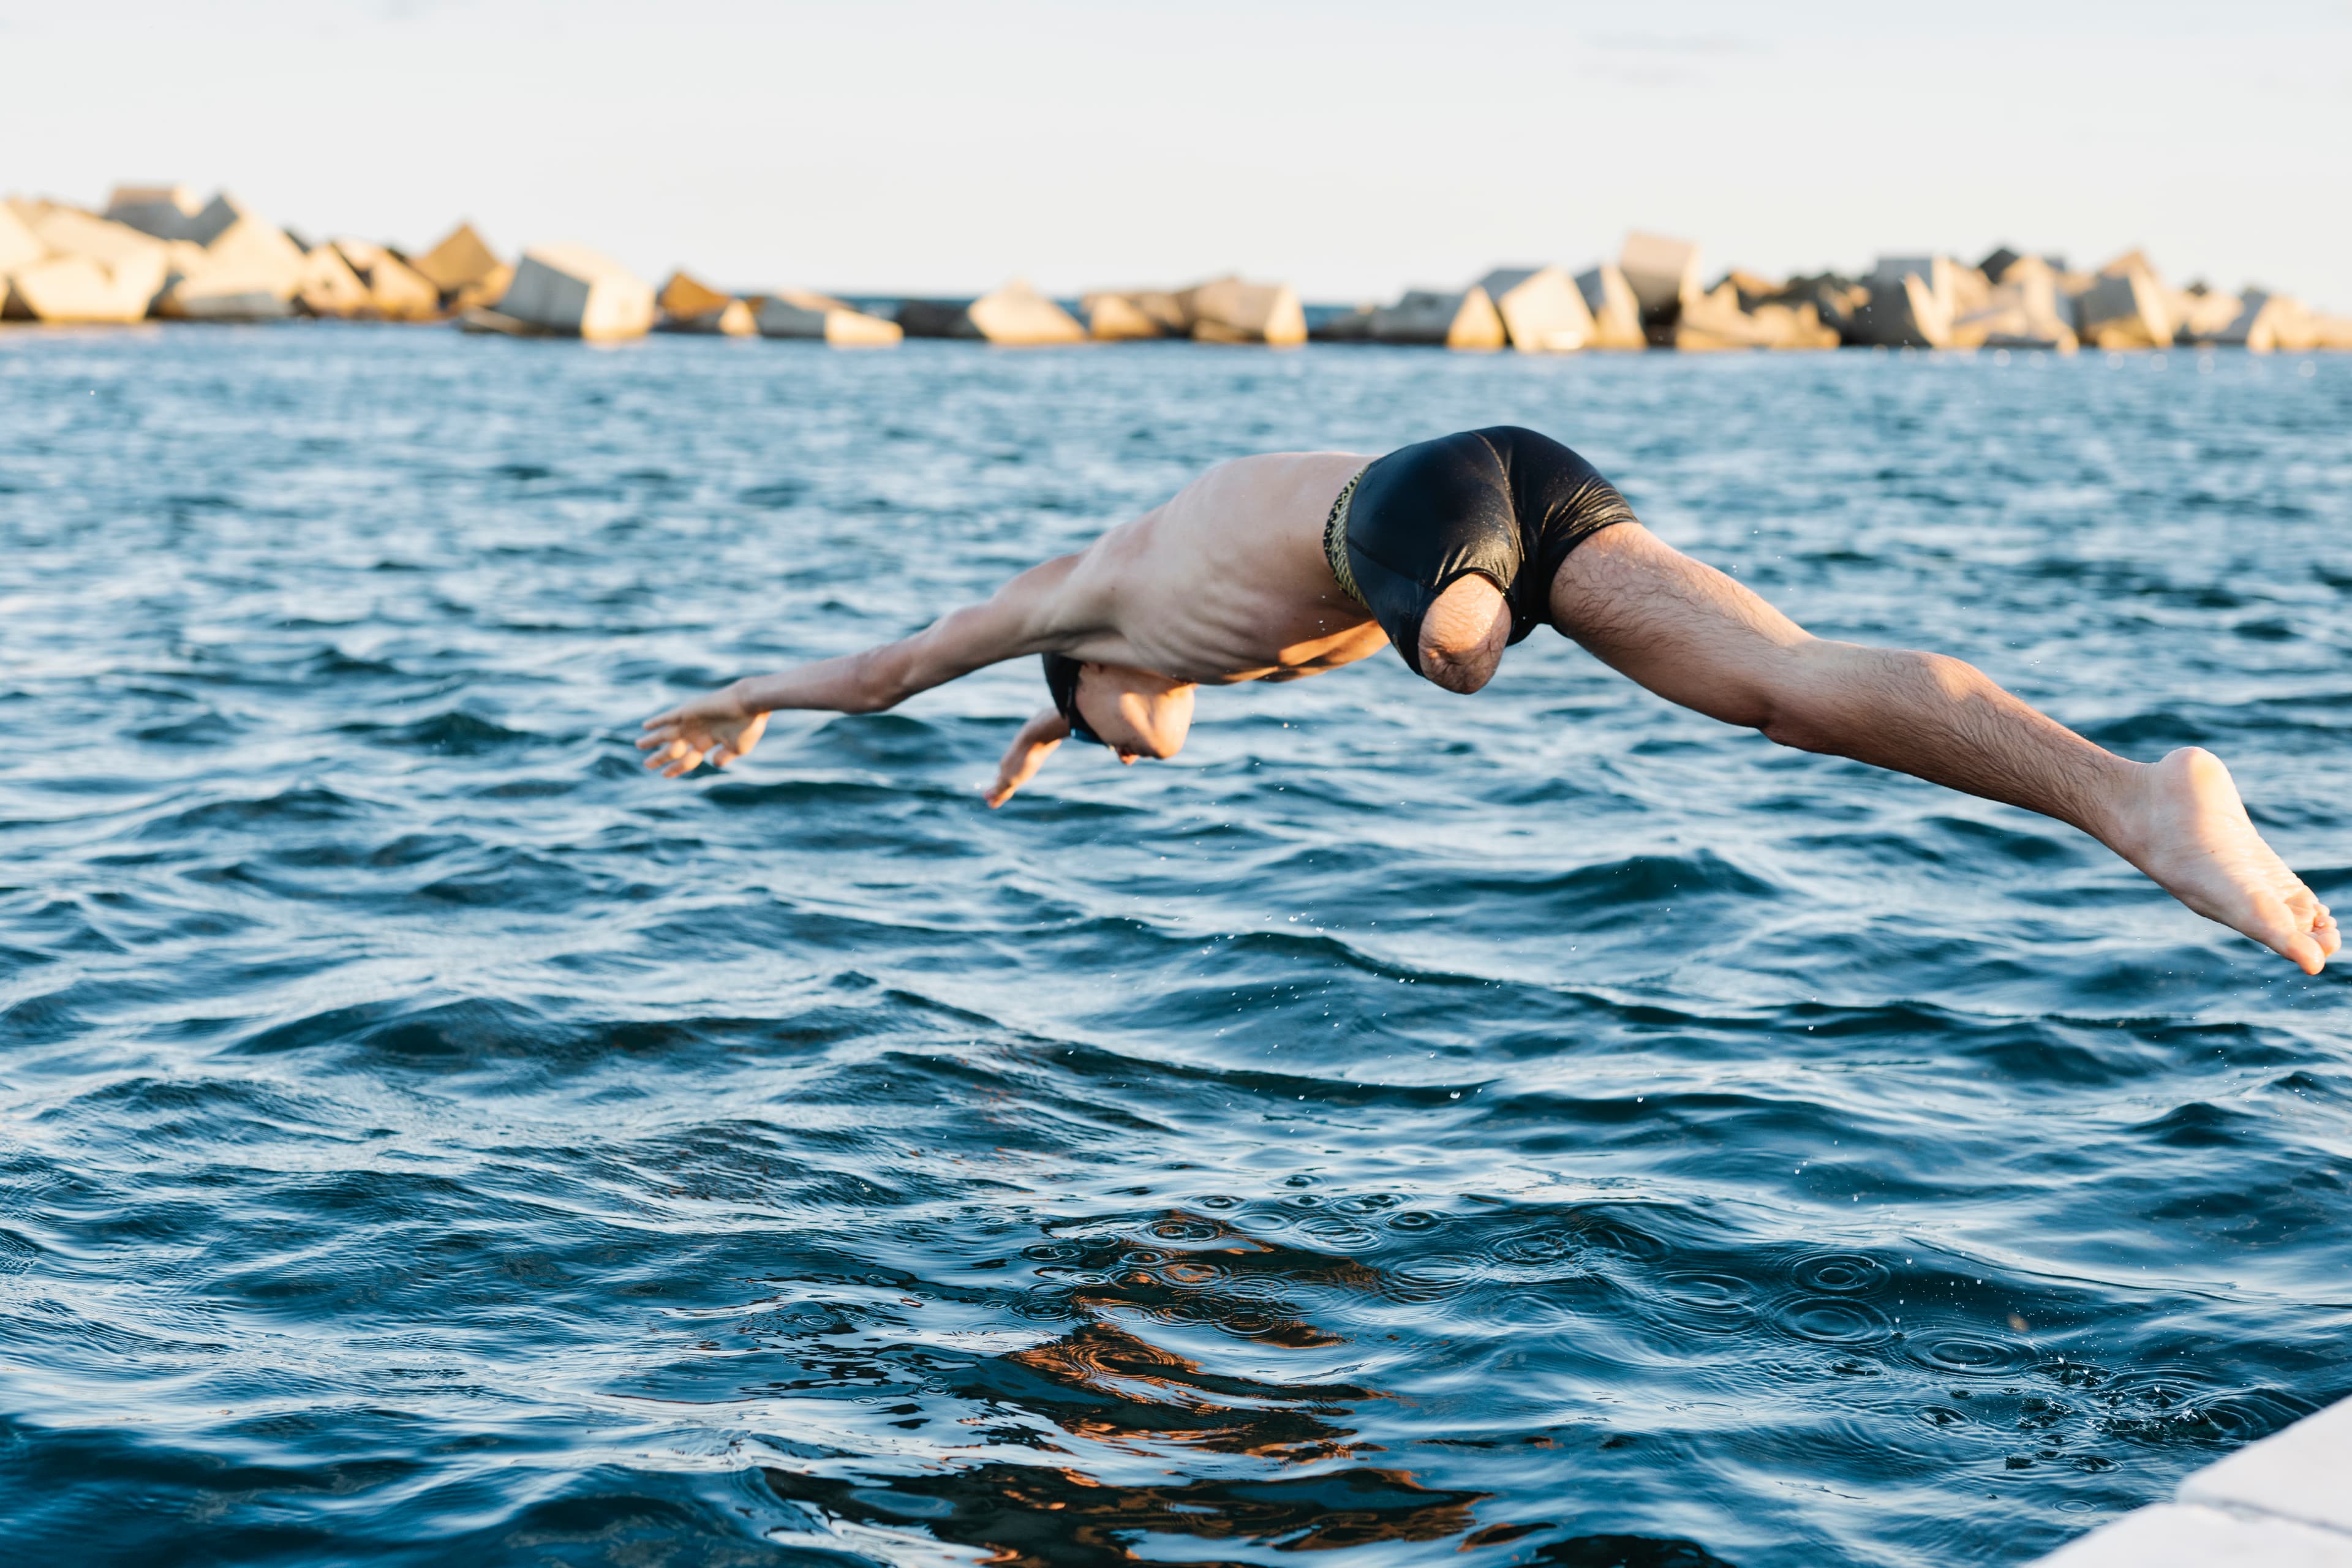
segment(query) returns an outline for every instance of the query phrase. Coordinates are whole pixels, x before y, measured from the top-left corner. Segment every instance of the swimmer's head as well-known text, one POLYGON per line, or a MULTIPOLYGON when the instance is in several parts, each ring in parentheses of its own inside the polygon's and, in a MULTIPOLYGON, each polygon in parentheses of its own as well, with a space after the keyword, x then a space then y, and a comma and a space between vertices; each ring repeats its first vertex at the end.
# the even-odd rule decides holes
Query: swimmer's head
POLYGON ((1047 653, 1043 656, 1046 681, 1055 705, 1076 740, 1105 745, 1127 763, 1146 757, 1163 760, 1176 755, 1188 737, 1196 686, 1129 667, 1076 660, 1064 654, 1047 653))

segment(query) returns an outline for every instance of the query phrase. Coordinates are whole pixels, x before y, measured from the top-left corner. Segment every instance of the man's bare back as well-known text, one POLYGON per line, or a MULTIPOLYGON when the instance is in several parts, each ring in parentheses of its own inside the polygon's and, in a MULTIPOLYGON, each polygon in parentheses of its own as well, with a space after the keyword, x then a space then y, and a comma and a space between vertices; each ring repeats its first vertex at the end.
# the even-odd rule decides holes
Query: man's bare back
POLYGON ((1062 651, 1084 661, 1148 670, 1183 682, 1219 685, 1250 680, 1296 679, 1369 658, 1389 643, 1363 606, 1345 595, 1326 561, 1322 531, 1334 497, 1371 458, 1341 452, 1253 456, 1217 466, 1143 518, 1111 529, 1074 558, 1061 593, 1087 628, 1062 651))
MULTIPOLYGON (((2341 943, 2332 915, 2256 834, 2225 767, 2208 752, 2186 747, 2152 764, 2133 763, 2074 734, 1956 658, 1813 638, 1745 586, 1666 546, 1625 513, 1576 538, 1547 583, 1471 570, 1423 586, 1405 662, 1447 691, 1475 692, 1493 674, 1515 627, 1534 613, 1627 677, 1665 699, 1799 749, 1842 755, 2056 817, 2093 835, 2196 911, 2252 937, 2315 974, 2341 943)), ((1032 567, 983 604, 957 610, 903 640, 770 676, 753 677, 645 721, 646 765, 677 778, 707 761, 721 768, 751 751, 778 709, 872 712, 988 665, 1034 653, 1077 661, 1067 701, 1032 716, 1013 742, 985 797, 992 807, 1009 799, 1081 723, 1124 761, 1174 756, 1188 734, 1197 686, 1304 678, 1365 658, 1391 645, 1391 633, 1338 577, 1325 527, 1370 460, 1349 453, 1254 456, 1217 466, 1147 516, 1108 531, 1085 551, 1032 567)), ((1384 466, 1443 443, 1425 443, 1377 461, 1384 466)))

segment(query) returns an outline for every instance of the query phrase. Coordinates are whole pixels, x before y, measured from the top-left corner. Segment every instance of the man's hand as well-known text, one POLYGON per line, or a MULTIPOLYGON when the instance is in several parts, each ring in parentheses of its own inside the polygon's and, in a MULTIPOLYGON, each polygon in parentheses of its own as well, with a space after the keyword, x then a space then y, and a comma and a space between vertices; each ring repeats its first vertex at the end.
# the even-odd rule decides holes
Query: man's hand
POLYGON ((983 795, 985 804, 992 809, 1000 806, 1038 773, 1045 761, 1069 733, 1067 723, 1057 710, 1050 707, 1040 711, 1025 723, 1002 758, 997 777, 983 795))
POLYGON ((637 749, 648 752, 644 766, 659 770, 666 778, 676 778, 689 773, 706 760, 720 769, 752 750, 764 731, 768 713, 751 710, 735 685, 730 686, 645 721, 637 749))

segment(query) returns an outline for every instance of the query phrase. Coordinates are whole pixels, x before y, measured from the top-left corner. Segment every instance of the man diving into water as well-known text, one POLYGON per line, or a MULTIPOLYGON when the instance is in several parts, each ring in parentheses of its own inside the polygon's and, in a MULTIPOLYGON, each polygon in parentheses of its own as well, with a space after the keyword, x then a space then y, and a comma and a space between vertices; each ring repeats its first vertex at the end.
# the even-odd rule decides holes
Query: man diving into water
POLYGON ((1373 460, 1344 453, 1275 453, 1216 466, 1161 506, 899 641, 772 675, 750 677, 645 721, 646 765, 674 779, 707 761, 722 767, 752 750, 774 710, 874 712, 991 664, 1039 653, 1054 702, 1022 726, 984 798, 1001 806, 1067 735, 1106 745, 1124 762, 1174 756, 1189 732, 1197 686, 1314 676, 1394 647, 1415 672, 1452 692, 1475 693, 1492 678, 1506 647, 1547 623, 1643 687, 1672 701, 1798 749, 1840 755, 2049 816, 2091 834, 2195 911, 2249 936, 2315 974, 2341 942, 2330 912, 2259 837, 2221 761, 2193 746, 2146 765, 2120 758, 2052 721, 1958 658, 1814 638, 1732 578, 1681 554, 1643 529, 1613 487, 1566 447, 1525 428, 1496 427, 1420 443, 1373 460))

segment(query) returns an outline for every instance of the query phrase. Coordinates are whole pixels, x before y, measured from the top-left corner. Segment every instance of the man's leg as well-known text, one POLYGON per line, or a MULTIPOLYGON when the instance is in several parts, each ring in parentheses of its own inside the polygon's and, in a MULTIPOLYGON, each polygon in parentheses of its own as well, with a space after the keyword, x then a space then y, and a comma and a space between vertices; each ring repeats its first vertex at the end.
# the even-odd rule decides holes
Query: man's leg
POLYGON ((2225 767, 2208 752, 2186 747, 2152 764, 2134 763, 2089 742, 2002 689, 1969 664, 1942 656, 1815 639, 1738 582, 1675 551, 1635 523, 1607 527, 1568 556, 1551 587, 1553 624, 1623 674, 1666 699, 1795 748, 1844 756, 2062 819, 2099 839, 2197 912, 2242 932, 2315 974, 2341 941, 2331 914, 2256 834, 2225 767))

